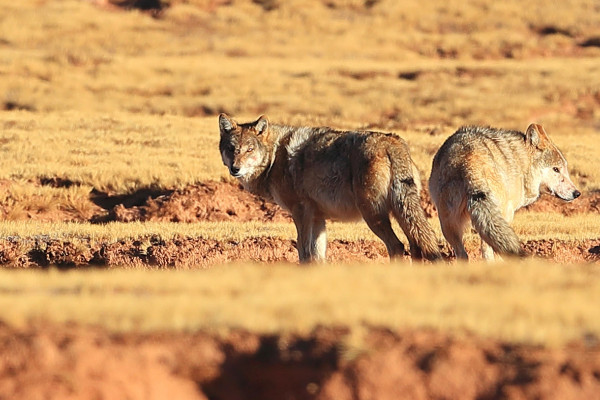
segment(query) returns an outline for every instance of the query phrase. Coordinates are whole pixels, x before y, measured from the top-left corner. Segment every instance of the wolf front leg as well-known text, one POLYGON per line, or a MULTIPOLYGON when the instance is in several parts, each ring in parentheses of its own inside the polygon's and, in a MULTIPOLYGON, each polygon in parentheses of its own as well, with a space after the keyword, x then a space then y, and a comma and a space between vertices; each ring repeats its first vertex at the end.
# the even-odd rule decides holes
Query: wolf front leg
POLYGON ((326 223, 324 218, 315 217, 313 220, 312 231, 312 241, 311 248, 314 261, 322 262, 326 261, 327 236, 326 233, 326 223))
POLYGON ((297 246, 300 263, 307 263, 317 261, 325 261, 326 253, 326 243, 325 220, 321 217, 315 215, 314 207, 307 205, 300 205, 293 207, 292 215, 297 231, 297 246))

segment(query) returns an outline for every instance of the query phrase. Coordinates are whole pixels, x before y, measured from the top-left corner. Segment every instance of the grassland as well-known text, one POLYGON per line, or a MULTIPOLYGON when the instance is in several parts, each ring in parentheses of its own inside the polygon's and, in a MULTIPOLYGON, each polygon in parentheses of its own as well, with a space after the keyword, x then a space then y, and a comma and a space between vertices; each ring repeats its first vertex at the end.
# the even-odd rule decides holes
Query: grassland
MULTIPOLYGON (((236 241, 255 237, 294 238, 292 224, 222 223, 112 223, 100 225, 31 221, 40 210, 60 210, 68 218, 86 221, 97 211, 90 193, 132 194, 144 189, 173 190, 204 182, 229 180, 217 150, 217 113, 226 112, 243 122, 266 113, 273 122, 397 132, 407 140, 419 169, 427 177, 434 152, 459 125, 480 124, 523 130, 531 122, 542 123, 567 158, 573 179, 586 195, 600 190, 600 161, 595 152, 600 130, 600 49, 592 41, 600 35, 600 7, 591 1, 573 0, 548 5, 546 1, 460 2, 456 0, 426 2, 364 1, 281 1, 270 11, 251 1, 175 0, 157 19, 143 12, 106 9, 80 0, 0 2, 0 170, 1 239, 29 240, 41 236, 68 241, 113 241, 156 236, 168 239, 180 236, 236 241)), ((0 320, 20 326, 39 319, 97 324, 116 330, 226 330, 242 328, 259 332, 306 331, 318 325, 347 325, 360 330, 368 326, 425 327, 492 336, 512 341, 559 344, 600 333, 597 320, 598 272, 596 266, 512 261, 503 265, 483 266, 333 265, 317 268, 286 266, 230 266, 195 272, 130 270, 54 272, 0 271, 0 320)), ((599 238, 600 218, 596 212, 570 216, 525 211, 516 215, 515 230, 523 240, 559 240, 573 242, 599 238)), ((329 224, 330 240, 376 240, 364 224, 329 224)), ((474 236, 468 236, 469 246, 477 246, 474 236)))
MULTIPOLYGON (((81 238, 96 241, 100 240, 114 242, 125 239, 133 239, 155 235, 166 240, 176 237, 191 237, 210 238, 218 240, 240 240, 257 237, 267 237, 293 239, 296 233, 293 223, 234 222, 228 221, 188 223, 156 222, 145 222, 94 224, 82 223, 25 221, 7 221, 0 223, 0 237, 29 237, 44 236, 54 239, 68 239, 81 238)), ((600 223, 600 216, 583 214, 568 216, 546 213, 525 213, 518 213, 513 224, 516 233, 525 240, 538 240, 548 238, 572 241, 598 238, 598 227, 600 223)), ((347 241, 368 240, 379 240, 364 222, 348 223, 330 222, 327 226, 328 238, 347 241)), ((467 233, 465 240, 476 242, 475 235, 467 233)), ((394 226, 402 240, 406 240, 399 227, 394 226)), ((434 228, 441 237, 439 225, 434 224, 434 228)))
POLYGON ((382 265, 334 265, 308 268, 286 265, 249 265, 214 268, 208 271, 178 271, 162 272, 122 270, 39 274, 29 271, 0 273, 0 319, 22 327, 35 320, 46 320, 101 325, 114 330, 203 330, 221 334, 238 328, 264 334, 281 333, 307 333, 318 326, 345 326, 360 331, 369 327, 384 326, 394 329, 427 328, 459 334, 468 333, 522 343, 560 345, 589 336, 600 336, 596 305, 600 299, 600 280, 597 266, 576 267, 531 262, 490 265, 476 264, 471 265, 412 267, 406 264, 382 265))

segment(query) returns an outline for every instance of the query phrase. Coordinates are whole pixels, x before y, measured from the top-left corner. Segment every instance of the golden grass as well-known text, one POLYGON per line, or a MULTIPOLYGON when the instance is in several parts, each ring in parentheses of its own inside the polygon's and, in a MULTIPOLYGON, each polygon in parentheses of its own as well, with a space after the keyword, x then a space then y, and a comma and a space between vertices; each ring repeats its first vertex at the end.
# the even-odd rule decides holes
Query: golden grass
MULTIPOLYGON (((266 237, 295 239, 296 231, 293 223, 229 222, 209 222, 187 223, 157 222, 135 222, 127 223, 113 222, 102 224, 26 221, 2 221, 0 225, 0 237, 19 237, 23 238, 39 236, 60 239, 88 239, 94 241, 115 241, 153 236, 157 236, 166 240, 176 237, 199 237, 218 240, 240 240, 257 237, 266 237)), ((600 226, 600 214, 583 214, 566 217, 559 214, 546 213, 523 212, 516 215, 513 227, 522 240, 537 240, 551 238, 560 240, 573 241, 598 238, 598 226, 600 226)), ((329 222, 327 226, 328 240, 379 240, 364 222, 349 223, 329 222)), ((439 237, 443 237, 437 219, 430 220, 439 237)), ((399 227, 394 223, 396 232, 402 240, 406 240, 399 227)), ((466 240, 479 240, 475 234, 467 233, 466 240)))
POLYGON ((10 61, 2 65, 2 73, 15 78, 0 83, 0 92, 6 100, 38 111, 75 110, 105 114, 120 111, 148 114, 204 115, 223 109, 235 114, 253 114, 264 111, 289 118, 296 115, 380 123, 396 109, 396 123, 428 121, 456 124, 471 120, 498 124, 526 119, 536 108, 577 100, 584 93, 598 89, 597 48, 577 49, 586 59, 540 59, 533 62, 522 58, 556 53, 561 56, 561 47, 571 48, 579 39, 596 33, 600 20, 587 1, 570 1, 548 8, 542 0, 527 4, 537 13, 523 12, 520 2, 510 1, 497 8, 493 3, 474 5, 439 0, 427 4, 385 1, 368 11, 346 5, 332 10, 319 1, 284 2, 279 9, 267 14, 248 0, 211 12, 178 2, 158 21, 141 14, 105 12, 79 0, 14 5, 5 0, 0 5, 9 19, 3 20, 0 29, 8 46, 0 50, 10 61), (574 38, 557 35, 538 36, 536 28, 551 25, 569 32, 574 38), (396 78, 399 72, 422 71, 422 77, 413 81, 396 78), (439 54, 455 54, 454 59, 439 59, 439 54), (507 51, 517 60, 504 60, 507 51))
POLYGON ((193 183, 202 179, 219 178, 217 122, 206 119, 201 120, 172 117, 154 117, 130 115, 88 117, 82 113, 50 114, 39 115, 17 111, 3 119, 4 128, 0 134, 0 141, 4 143, 0 151, 0 178, 16 180, 34 180, 57 177, 105 191, 127 192, 144 187, 175 187, 193 183))
MULTIPOLYGON (((84 199, 92 188, 115 193, 128 193, 145 187, 174 188, 209 180, 229 179, 218 150, 218 126, 216 117, 188 118, 177 116, 145 116, 117 113, 110 116, 88 116, 80 112, 35 114, 27 112, 8 112, 0 123, 4 127, 0 131, 0 179, 19 180, 22 187, 45 178, 59 177, 84 186, 75 193, 60 192, 57 196, 52 190, 29 189, 50 203, 50 199, 77 195, 84 199)), ((574 181, 584 190, 600 190, 600 159, 594 156, 593 149, 597 140, 595 133, 589 129, 576 133, 555 131, 547 129, 568 158, 574 181)), ((433 156, 446 137, 454 131, 446 127, 440 134, 430 135, 427 128, 416 129, 400 129, 394 130, 409 142, 412 155, 424 178, 428 177, 433 156)), ((244 121, 255 116, 242 117, 238 119, 244 121)))
POLYGON ((0 319, 12 325, 21 326, 32 321, 43 320, 101 325, 111 330, 205 330, 218 333, 234 329, 244 329, 260 333, 305 333, 318 326, 347 326, 353 330, 374 326, 394 329, 430 328, 457 333, 467 332, 508 341, 559 345, 591 335, 600 335, 597 305, 600 300, 600 274, 597 266, 566 266, 529 261, 524 263, 477 264, 449 266, 365 265, 331 265, 308 268, 288 265, 266 266, 251 265, 222 267, 200 272, 178 271, 163 272, 132 270, 51 272, 47 273, 0 271, 0 319))
MULTIPOLYGON (((600 49, 578 47, 577 43, 600 33, 600 13, 586 0, 571 0, 549 7, 541 0, 527 3, 527 10, 519 1, 468 3, 442 0, 427 2, 381 0, 369 9, 362 1, 281 1, 275 10, 267 12, 249 0, 236 1, 233 6, 214 7, 208 0, 174 1, 159 20, 142 13, 108 11, 81 0, 15 2, 0 0, 0 13, 11 17, 0 20, 0 76, 0 108, 32 110, 32 113, 4 112, 0 121, 0 179, 34 180, 45 177, 62 177, 100 190, 124 193, 150 186, 171 188, 225 176, 217 150, 216 114, 224 110, 242 121, 266 113, 274 122, 310 125, 328 125, 344 129, 364 128, 396 131, 408 140, 419 168, 428 175, 433 154, 446 137, 462 124, 483 124, 523 130, 532 121, 543 123, 568 157, 577 182, 589 190, 600 189, 600 163, 594 153, 600 97, 600 49), (563 33, 540 35, 539 30, 549 27, 563 33)), ((48 202, 58 195, 46 195, 48 202)))

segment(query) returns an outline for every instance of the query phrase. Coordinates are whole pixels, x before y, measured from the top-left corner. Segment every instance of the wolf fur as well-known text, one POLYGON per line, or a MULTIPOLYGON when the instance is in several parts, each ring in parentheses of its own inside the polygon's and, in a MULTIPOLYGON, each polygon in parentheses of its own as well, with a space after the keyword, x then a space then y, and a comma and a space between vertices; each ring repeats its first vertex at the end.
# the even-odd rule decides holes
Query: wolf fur
POLYGON ((393 231, 390 220, 390 213, 394 215, 409 240, 412 259, 425 258, 432 261, 440 258, 437 238, 426 218, 420 203, 420 179, 406 142, 396 135, 372 132, 338 131, 325 127, 296 127, 270 124, 266 117, 262 116, 253 122, 239 124, 224 113, 219 118, 221 156, 231 175, 237 178, 245 188, 251 192, 272 200, 290 212, 297 229, 297 248, 301 262, 322 261, 326 259, 326 219, 351 220, 363 218, 374 233, 385 242, 390 258, 404 255, 404 246, 393 231))
POLYGON ((537 200, 541 193, 549 193, 570 202, 581 195, 569 177, 566 159, 550 139, 541 124, 530 124, 525 133, 484 127, 462 127, 445 141, 434 157, 429 184, 431 197, 437 209, 443 234, 454 249, 457 258, 468 259, 461 237, 469 221, 482 238, 481 250, 484 259, 494 259, 494 253, 501 255, 521 256, 526 254, 521 248, 519 239, 510 225, 516 210, 537 200))

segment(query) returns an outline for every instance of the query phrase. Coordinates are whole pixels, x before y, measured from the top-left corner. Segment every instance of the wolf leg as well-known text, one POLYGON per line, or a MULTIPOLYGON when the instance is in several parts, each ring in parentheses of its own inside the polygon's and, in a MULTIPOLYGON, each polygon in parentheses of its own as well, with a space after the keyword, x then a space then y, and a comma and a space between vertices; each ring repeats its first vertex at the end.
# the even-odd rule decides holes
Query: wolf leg
POLYGON ((306 213, 304 207, 298 206, 292 210, 292 218, 295 224, 297 232, 297 247, 300 263, 305 263, 310 262, 311 255, 310 246, 312 231, 312 218, 306 218, 306 213))
POLYGON ((464 221, 460 220, 457 221, 453 219, 444 212, 444 210, 439 210, 439 216, 442 232, 447 241, 453 248, 457 259, 468 260, 468 255, 463 243, 463 237, 465 225, 464 221))
POLYGON ((297 242, 297 247, 299 255, 299 259, 301 263, 305 263, 317 261, 325 261, 327 241, 326 239, 325 220, 319 215, 315 215, 314 207, 310 205, 300 205, 295 207, 292 213, 292 217, 295 223, 298 235, 297 242))
POLYGON ((488 261, 493 261, 494 259, 494 252, 492 247, 483 240, 481 240, 481 251, 483 259, 484 259, 488 261))
POLYGON ((314 261, 322 262, 326 261, 327 236, 326 235, 326 224, 325 219, 321 218, 314 218, 312 226, 312 253, 314 261))
POLYGON ((404 255, 404 246, 398 238, 392 228, 389 215, 385 214, 378 214, 365 212, 361 209, 362 216, 369 227, 385 244, 390 258, 400 257, 404 255))

